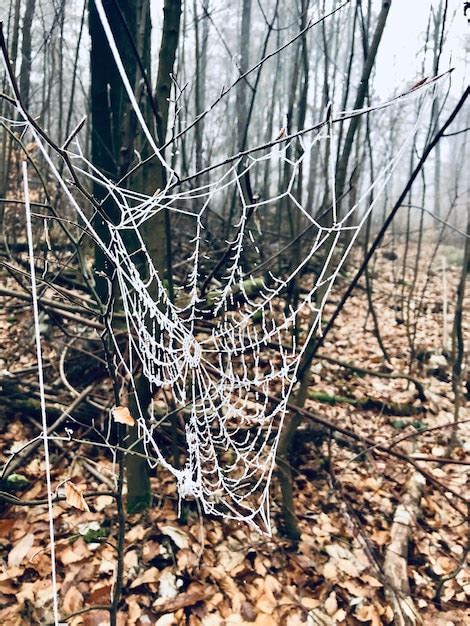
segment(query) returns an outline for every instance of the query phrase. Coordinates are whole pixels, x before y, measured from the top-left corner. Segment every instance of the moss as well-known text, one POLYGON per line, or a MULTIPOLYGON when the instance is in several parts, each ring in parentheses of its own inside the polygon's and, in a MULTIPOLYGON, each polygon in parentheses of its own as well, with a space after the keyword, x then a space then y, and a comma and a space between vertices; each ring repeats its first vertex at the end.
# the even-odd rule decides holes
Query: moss
POLYGON ((378 399, 367 397, 359 398, 355 398, 338 395, 333 395, 318 391, 309 391, 309 398, 324 403, 331 405, 342 404, 347 404, 358 407, 363 410, 376 410, 386 415, 390 415, 404 417, 414 416, 422 413, 424 409, 419 406, 389 402, 378 399))
POLYGON ((144 511, 150 507, 152 498, 150 490, 143 490, 141 493, 133 495, 128 495, 127 500, 127 511, 129 515, 140 513, 144 511))

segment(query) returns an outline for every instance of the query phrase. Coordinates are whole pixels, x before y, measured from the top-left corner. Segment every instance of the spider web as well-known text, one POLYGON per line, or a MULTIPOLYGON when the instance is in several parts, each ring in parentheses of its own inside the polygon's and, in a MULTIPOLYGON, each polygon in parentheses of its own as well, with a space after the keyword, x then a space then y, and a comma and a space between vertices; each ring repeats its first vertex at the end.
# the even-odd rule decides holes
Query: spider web
MULTIPOLYGON (((335 165, 329 171, 332 205, 320 219, 305 207, 296 192, 298 179, 322 141, 330 141, 331 154, 335 154, 334 126, 331 121, 321 129, 273 146, 257 158, 252 154, 232 160, 215 181, 189 187, 179 185, 178 177, 162 156, 142 116, 123 67, 101 4, 97 2, 100 17, 140 128, 167 173, 165 188, 150 196, 126 188, 110 180, 85 157, 77 140, 66 151, 75 173, 101 186, 121 211, 118 223, 108 222, 109 240, 103 240, 51 157, 47 139, 41 134, 17 101, 15 105, 51 171, 85 229, 105 253, 114 268, 127 328, 127 350, 113 337, 115 348, 131 386, 136 393, 135 376, 139 368, 155 389, 166 393, 184 420, 186 452, 184 465, 178 468, 168 460, 161 438, 161 423, 154 414, 150 420, 139 405, 138 425, 150 465, 160 464, 176 477, 180 498, 191 496, 199 500, 205 513, 247 522, 270 533, 269 488, 281 432, 303 353, 312 336, 320 329, 322 310, 340 270, 359 233, 415 133, 418 119, 399 149, 349 209, 340 215, 335 196, 335 165), (146 222, 165 210, 189 224, 194 236, 186 243, 190 250, 185 259, 190 269, 184 281, 175 285, 175 298, 170 298, 168 286, 148 250, 141 231, 146 222), (309 228, 308 241, 296 262, 288 269, 266 258, 263 248, 263 222, 277 214, 284 220, 287 211, 309 228), (235 217, 226 240, 224 271, 208 283, 207 261, 218 262, 209 233, 211 212, 234 197, 235 217), (285 189, 266 198, 247 199, 244 185, 248 175, 265 166, 284 173, 285 189), (302 287, 289 306, 285 306, 285 294, 294 282, 302 287), (129 231, 137 238, 137 248, 130 252, 126 243, 129 231), (312 261, 323 261, 314 275, 307 271, 312 261)), ((352 113, 340 112, 336 118, 352 113)))

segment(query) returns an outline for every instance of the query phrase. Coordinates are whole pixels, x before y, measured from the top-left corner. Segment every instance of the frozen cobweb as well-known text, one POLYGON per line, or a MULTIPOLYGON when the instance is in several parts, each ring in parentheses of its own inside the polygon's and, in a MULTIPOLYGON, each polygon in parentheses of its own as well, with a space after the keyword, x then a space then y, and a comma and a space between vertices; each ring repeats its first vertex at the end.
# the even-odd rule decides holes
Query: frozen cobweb
MULTIPOLYGON (((334 196, 327 219, 319 219, 299 201, 296 191, 298 177, 321 142, 331 140, 334 155, 334 126, 331 119, 363 112, 332 112, 330 121, 313 132, 276 144, 255 157, 256 151, 227 163, 216 181, 184 187, 159 151, 134 98, 100 2, 96 5, 142 132, 166 171, 166 186, 151 196, 120 186, 98 171, 85 157, 76 139, 66 150, 74 173, 102 186, 121 212, 117 223, 108 222, 109 241, 100 238, 89 215, 54 162, 46 136, 31 121, 18 99, 15 103, 26 129, 31 135, 84 228, 101 248, 113 266, 127 325, 127 350, 115 338, 115 346, 134 391, 136 372, 140 369, 155 389, 164 390, 184 418, 186 449, 184 466, 176 467, 168 459, 160 438, 160 422, 140 412, 137 422, 151 464, 160 464, 176 477, 180 498, 191 496, 198 499, 206 513, 248 522, 270 532, 269 488, 281 431, 305 346, 320 328, 322 310, 336 278, 359 233, 416 130, 418 120, 393 158, 387 163, 349 209, 339 214, 334 196), (175 284, 175 296, 170 298, 167 284, 148 251, 141 231, 146 222, 164 210, 191 223, 190 252, 186 260, 190 269, 183 284, 175 284), (287 270, 263 255, 263 214, 282 213, 287 207, 309 227, 301 258, 287 270), (225 271, 207 286, 207 260, 215 258, 208 232, 210 212, 228 198, 235 198, 236 216, 226 242, 225 271), (248 199, 243 186, 247 175, 268 162, 268 166, 287 173, 285 189, 266 198, 248 199), (283 297, 293 281, 301 282, 302 289, 287 308, 283 297), (324 261, 314 276, 305 271, 314 258, 324 261), (131 253, 126 243, 130 231, 139 244, 131 253), (292 150, 292 142, 300 142, 301 151, 292 150), (340 237, 348 235, 338 255, 340 237)), ((335 171, 330 171, 329 189, 335 190, 335 171)))

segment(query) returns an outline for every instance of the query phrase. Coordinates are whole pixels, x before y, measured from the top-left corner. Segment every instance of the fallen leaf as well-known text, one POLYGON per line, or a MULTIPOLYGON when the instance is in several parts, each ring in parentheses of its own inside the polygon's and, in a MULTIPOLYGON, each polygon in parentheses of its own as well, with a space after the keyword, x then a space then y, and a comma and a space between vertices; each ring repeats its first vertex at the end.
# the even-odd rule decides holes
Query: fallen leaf
POLYGON ((8 558, 8 567, 17 567, 23 560, 29 551, 32 547, 34 543, 34 536, 32 533, 28 533, 19 541, 9 553, 8 558))
POLYGON ((335 613, 334 618, 337 622, 341 622, 345 620, 347 616, 347 614, 345 610, 344 609, 340 609, 335 613))
POLYGON ((65 613, 72 613, 82 608, 84 599, 82 594, 75 586, 71 586, 68 590, 63 600, 63 609, 65 613))
POLYGON ((326 600, 324 604, 324 607, 329 616, 332 616, 337 612, 338 608, 336 596, 336 592, 332 591, 326 600))
POLYGON ((112 505, 114 500, 113 496, 103 495, 102 496, 98 496, 95 500, 95 509, 100 512, 104 510, 107 507, 112 505))
POLYGON ((180 593, 175 598, 166 598, 160 597, 153 603, 152 608, 158 613, 173 613, 182 608, 187 608, 193 606, 204 599, 206 596, 206 590, 201 586, 195 586, 186 592, 180 593))
POLYGON ((86 543, 80 538, 71 545, 66 546, 58 552, 58 558, 64 565, 68 565, 82 561, 90 556, 90 551, 86 543))
POLYGON ((175 618, 173 614, 167 614, 159 618, 155 624, 155 626, 174 626, 176 623, 175 618))
POLYGON ((0 537, 5 538, 9 537, 8 536, 9 532, 15 523, 15 520, 12 518, 5 518, 7 519, 0 520, 0 537))
POLYGON ((142 610, 139 604, 133 598, 127 598, 126 601, 128 608, 128 626, 134 626, 140 618, 142 614, 142 610))
POLYGON ((159 598, 175 598, 178 594, 179 584, 175 574, 168 569, 165 569, 161 574, 159 580, 159 598))
POLYGON ((87 597, 87 604, 105 604, 110 602, 111 597, 112 585, 110 584, 100 584, 100 586, 96 586, 90 593, 87 597))
POLYGON ((231 549, 231 547, 226 545, 217 546, 216 550, 219 554, 219 563, 223 570, 228 573, 232 573, 238 566, 242 564, 245 559, 245 554, 241 550, 231 549))
POLYGON ((277 605, 276 601, 268 594, 263 594, 256 603, 256 607, 262 612, 268 614, 272 614, 274 611, 277 605))
POLYGON ((371 621, 373 625, 377 624, 381 625, 381 622, 376 609, 373 605, 361 605, 355 612, 355 616, 359 621, 364 622, 371 621))
POLYGON ((345 559, 338 559, 337 564, 340 569, 345 573, 354 578, 359 577, 359 570, 351 560, 345 559))
POLYGON ((323 576, 328 580, 334 580, 337 578, 338 574, 337 568, 335 564, 332 560, 330 560, 324 565, 323 570, 323 576))
POLYGON ((160 574, 159 570, 155 567, 151 567, 150 569, 146 570, 143 574, 139 576, 131 583, 130 588, 135 588, 143 584, 152 583, 159 581, 160 574))
POLYGON ((161 531, 172 539, 178 548, 182 549, 186 549, 190 546, 189 542, 189 538, 187 534, 183 531, 175 527, 166 525, 161 527, 161 531))

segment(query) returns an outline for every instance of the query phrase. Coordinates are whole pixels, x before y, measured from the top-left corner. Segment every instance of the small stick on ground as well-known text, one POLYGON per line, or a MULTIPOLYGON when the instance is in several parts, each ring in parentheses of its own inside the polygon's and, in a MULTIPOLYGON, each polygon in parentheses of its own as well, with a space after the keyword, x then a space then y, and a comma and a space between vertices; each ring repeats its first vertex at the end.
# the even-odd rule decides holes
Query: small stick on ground
POLYGON ((423 476, 415 470, 410 477, 406 485, 399 504, 396 509, 391 530, 391 539, 386 551, 384 565, 384 573, 390 585, 386 592, 394 613, 396 626, 416 626, 421 620, 412 600, 407 571, 407 562, 410 534, 420 512, 420 505, 422 493, 426 482, 423 476))

